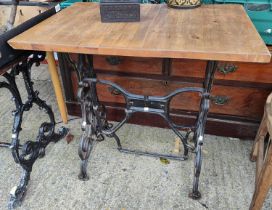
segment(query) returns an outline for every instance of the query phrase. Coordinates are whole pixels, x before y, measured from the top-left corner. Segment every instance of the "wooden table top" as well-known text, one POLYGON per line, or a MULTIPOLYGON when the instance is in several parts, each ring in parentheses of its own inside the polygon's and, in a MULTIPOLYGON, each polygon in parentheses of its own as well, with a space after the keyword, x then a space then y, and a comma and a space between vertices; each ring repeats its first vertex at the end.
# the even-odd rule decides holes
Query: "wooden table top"
POLYGON ((77 3, 72 6, 63 10, 12 39, 8 43, 15 49, 64 52, 89 54, 127 56, 177 58, 232 61, 257 62, 265 63, 270 61, 271 55, 243 8, 241 5, 203 5, 198 8, 185 10, 169 8, 164 4, 154 5, 150 4, 141 5, 141 21, 132 23, 101 23, 100 18, 99 3, 77 3))

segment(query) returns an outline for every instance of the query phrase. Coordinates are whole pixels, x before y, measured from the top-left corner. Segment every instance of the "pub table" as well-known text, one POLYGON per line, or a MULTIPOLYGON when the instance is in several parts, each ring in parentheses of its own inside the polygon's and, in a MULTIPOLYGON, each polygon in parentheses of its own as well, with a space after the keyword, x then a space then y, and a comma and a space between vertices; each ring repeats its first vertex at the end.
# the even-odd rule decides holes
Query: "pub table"
POLYGON ((94 143, 104 140, 106 135, 116 140, 118 149, 121 152, 183 160, 188 159, 189 152, 195 154, 193 189, 188 195, 194 199, 198 199, 202 196, 198 189, 202 160, 202 150, 206 120, 209 109, 210 95, 217 61, 231 61, 265 63, 270 62, 271 55, 243 8, 239 5, 203 5, 199 8, 188 10, 178 10, 168 7, 164 4, 156 5, 141 5, 141 22, 125 23, 102 23, 100 18, 99 3, 77 3, 72 6, 59 12, 7 42, 15 49, 55 52, 74 53, 78 54, 78 60, 75 66, 79 80, 78 98, 81 104, 82 116, 82 134, 79 149, 79 155, 81 159, 81 167, 79 178, 87 181, 87 163, 94 143), (93 55, 129 56, 163 58, 175 58, 207 60, 205 79, 201 87, 187 87, 179 88, 165 96, 152 96, 132 94, 113 82, 97 78, 93 66, 93 55), (161 116, 180 139, 184 147, 183 155, 161 154, 152 152, 135 150, 127 148, 123 148, 121 142, 116 133, 129 118, 136 112, 147 112, 161 116), (194 92, 200 95, 199 113, 193 126, 178 125, 173 122, 169 115, 169 107, 171 102, 176 96, 188 92, 194 92), (126 102, 124 120, 113 125, 107 121, 106 108, 98 99, 97 84, 109 86, 123 96, 126 102), (189 135, 193 136, 193 145, 187 143, 189 135))

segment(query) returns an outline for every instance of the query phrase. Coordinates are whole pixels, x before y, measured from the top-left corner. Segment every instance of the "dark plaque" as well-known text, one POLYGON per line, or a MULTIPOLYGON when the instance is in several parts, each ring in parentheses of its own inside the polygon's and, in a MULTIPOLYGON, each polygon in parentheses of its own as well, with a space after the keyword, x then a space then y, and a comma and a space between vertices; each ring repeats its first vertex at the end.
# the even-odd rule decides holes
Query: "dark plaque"
POLYGON ((136 22, 140 21, 140 1, 138 0, 101 0, 100 3, 100 7, 101 21, 104 22, 136 22))

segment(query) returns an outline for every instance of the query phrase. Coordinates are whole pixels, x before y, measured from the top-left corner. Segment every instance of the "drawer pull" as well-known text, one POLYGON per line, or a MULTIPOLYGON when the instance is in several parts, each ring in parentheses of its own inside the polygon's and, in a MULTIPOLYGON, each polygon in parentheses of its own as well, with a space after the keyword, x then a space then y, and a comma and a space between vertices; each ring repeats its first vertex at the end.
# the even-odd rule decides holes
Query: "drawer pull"
POLYGON ((228 103, 229 101, 229 97, 227 96, 211 96, 211 100, 214 104, 219 105, 224 105, 228 103))
POLYGON ((111 65, 119 65, 121 62, 121 58, 116 56, 108 56, 110 57, 106 57, 106 61, 111 65))
POLYGON ((217 70, 221 73, 225 75, 236 71, 238 68, 236 65, 228 63, 224 63, 223 65, 222 63, 217 65, 217 70))
POLYGON ((116 89, 113 87, 108 87, 108 91, 113 95, 121 95, 121 92, 116 89))
POLYGON ((169 84, 169 82, 168 81, 164 81, 162 82, 164 86, 168 86, 169 84))

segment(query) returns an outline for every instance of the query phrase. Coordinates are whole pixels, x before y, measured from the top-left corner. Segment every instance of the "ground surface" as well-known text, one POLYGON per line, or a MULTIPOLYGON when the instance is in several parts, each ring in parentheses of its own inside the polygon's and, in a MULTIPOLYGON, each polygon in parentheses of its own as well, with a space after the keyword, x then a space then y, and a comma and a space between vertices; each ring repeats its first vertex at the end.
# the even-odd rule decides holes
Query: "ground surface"
MULTIPOLYGON (((254 182, 255 164, 249 161, 249 154, 252 145, 252 141, 242 141, 235 139, 206 135, 204 147, 204 156, 203 167, 200 182, 200 189, 202 193, 202 200, 196 201, 187 198, 192 186, 193 170, 193 158, 192 154, 187 162, 172 161, 166 165, 154 158, 122 154, 117 151, 115 142, 111 139, 107 139, 96 146, 92 154, 88 169, 90 180, 86 182, 79 181, 77 177, 79 170, 79 159, 77 153, 80 130, 80 120, 73 120, 68 125, 75 136, 75 140, 68 145, 64 140, 50 145, 46 150, 46 156, 35 163, 27 194, 23 204, 18 210, 37 210, 41 209, 48 210, 77 209, 110 209, 117 210, 144 209, 165 210, 174 209, 199 210, 203 209, 222 210, 246 210, 249 206, 254 188, 254 182)), ((171 153, 174 147, 175 135, 170 130, 130 125, 126 125, 118 133, 124 145, 128 147, 147 149, 171 153)), ((6 205, 9 198, 9 190, 18 183, 21 171, 19 166, 15 164, 9 150, 4 148, 0 148, 0 209, 7 209, 6 205)), ((8 91, 0 90, 0 141, 9 141, 11 136, 11 111, 13 107, 8 91)), ((52 86, 45 66, 38 70, 34 69, 33 76, 36 88, 40 90, 40 96, 51 104, 56 114, 57 121, 60 121, 52 86)), ((28 139, 34 139, 37 134, 37 129, 42 121, 47 116, 34 106, 33 110, 25 115, 21 138, 22 142, 28 139)), ((272 209, 272 196, 270 192, 263 209, 268 210, 272 209)), ((19 86, 23 88, 23 81, 19 77, 18 82, 19 86)))

